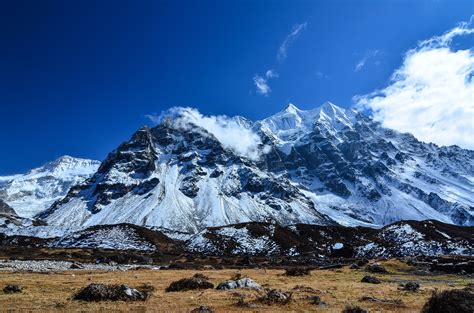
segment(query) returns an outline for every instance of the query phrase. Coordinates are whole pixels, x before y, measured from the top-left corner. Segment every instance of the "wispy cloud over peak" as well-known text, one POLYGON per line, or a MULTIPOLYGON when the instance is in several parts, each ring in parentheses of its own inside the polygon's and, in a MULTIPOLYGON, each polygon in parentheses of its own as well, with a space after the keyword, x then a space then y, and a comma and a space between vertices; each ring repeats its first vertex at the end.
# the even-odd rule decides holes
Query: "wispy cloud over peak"
POLYGON ((195 125, 204 129, 211 134, 225 147, 239 155, 254 160, 258 160, 260 156, 259 147, 262 143, 260 137, 249 128, 240 123, 238 119, 229 117, 224 115, 214 116, 213 115, 207 116, 202 114, 196 109, 188 107, 173 107, 159 114, 155 114, 145 115, 155 124, 161 123, 164 119, 168 120, 181 129, 197 131, 195 125))
POLYGON ((307 22, 303 23, 294 25, 293 29, 290 34, 288 34, 280 46, 278 50, 277 56, 277 60, 281 62, 285 59, 286 59, 289 46, 293 43, 300 33, 302 31, 306 28, 307 24, 307 22))

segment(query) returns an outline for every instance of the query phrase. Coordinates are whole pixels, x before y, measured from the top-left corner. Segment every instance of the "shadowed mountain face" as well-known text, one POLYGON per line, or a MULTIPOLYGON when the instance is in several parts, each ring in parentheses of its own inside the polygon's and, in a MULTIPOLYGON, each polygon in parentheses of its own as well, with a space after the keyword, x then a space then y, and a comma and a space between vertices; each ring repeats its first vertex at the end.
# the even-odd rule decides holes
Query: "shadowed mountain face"
POLYGON ((432 219, 463 225, 473 225, 473 168, 474 152, 456 147, 439 147, 419 142, 412 136, 383 128, 372 119, 327 103, 311 111, 300 110, 292 105, 271 117, 254 123, 239 116, 228 120, 257 135, 257 158, 247 158, 222 142, 222 134, 204 124, 177 116, 172 119, 165 119, 155 127, 139 129, 130 139, 108 155, 94 175, 84 183, 74 186, 64 199, 57 202, 38 216, 54 226, 88 226, 100 224, 130 223, 139 225, 164 227, 174 230, 197 232, 206 227, 253 221, 274 222, 283 225, 306 223, 323 225, 380 226, 403 219, 423 220, 432 219))

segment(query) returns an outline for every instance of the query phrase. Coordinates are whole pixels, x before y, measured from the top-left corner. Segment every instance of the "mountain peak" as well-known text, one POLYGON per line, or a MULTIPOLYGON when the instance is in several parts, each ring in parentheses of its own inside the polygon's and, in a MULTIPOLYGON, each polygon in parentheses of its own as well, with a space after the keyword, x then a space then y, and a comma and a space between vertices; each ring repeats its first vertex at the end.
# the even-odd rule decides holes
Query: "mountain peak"
POLYGON ((295 104, 289 103, 286 107, 284 111, 287 112, 296 113, 301 110, 294 105, 295 104))

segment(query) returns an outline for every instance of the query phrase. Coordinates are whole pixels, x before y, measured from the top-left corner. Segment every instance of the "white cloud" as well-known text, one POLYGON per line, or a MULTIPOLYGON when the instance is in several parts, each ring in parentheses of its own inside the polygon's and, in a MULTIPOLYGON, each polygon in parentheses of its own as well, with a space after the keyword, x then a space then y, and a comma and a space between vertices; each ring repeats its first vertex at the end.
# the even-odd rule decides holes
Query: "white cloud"
POLYGON ((369 50, 364 56, 363 58, 359 60, 359 61, 356 65, 354 70, 357 72, 363 69, 363 68, 366 64, 368 60, 376 56, 379 52, 379 50, 369 50))
POLYGON ((269 69, 271 70, 267 70, 266 74, 265 72, 265 77, 268 78, 276 78, 280 77, 277 75, 279 74, 274 71, 275 70, 269 69))
POLYGON ((393 75, 389 86, 367 95, 353 97, 358 107, 372 109, 375 119, 381 122, 383 126, 403 132, 409 132, 422 141, 435 143, 441 145, 455 145, 474 150, 474 55, 472 49, 454 50, 451 44, 454 37, 474 34, 474 30, 471 23, 461 23, 460 25, 439 36, 420 42, 417 47, 407 52, 402 65, 393 75))
POLYGON ((259 76, 260 75, 255 75, 253 79, 254 83, 256 87, 256 92, 262 95, 267 96, 271 91, 271 89, 269 85, 268 84, 267 78, 259 76))
POLYGON ((292 32, 289 34, 287 36, 284 40, 280 46, 278 51, 277 56, 278 61, 283 61, 287 56, 287 52, 289 47, 294 41, 297 38, 301 31, 305 29, 307 25, 306 21, 305 23, 299 24, 294 25, 292 32))
POLYGON ((196 127, 193 128, 194 125, 201 127, 214 136, 224 147, 229 149, 241 156, 254 160, 258 160, 260 156, 259 147, 262 143, 259 136, 240 122, 238 118, 232 118, 225 116, 204 116, 197 110, 193 108, 174 107, 158 115, 154 114, 146 116, 154 123, 159 124, 165 119, 169 119, 177 127, 185 129, 190 129, 197 131, 196 127))
POLYGON ((271 91, 271 89, 268 83, 268 80, 272 78, 279 78, 278 73, 271 69, 266 71, 264 76, 256 75, 254 76, 253 80, 256 88, 256 92, 261 95, 268 96, 271 91))
MULTIPOLYGON (((261 95, 268 97, 271 91, 271 89, 268 83, 269 79, 280 77, 273 69, 268 69, 263 76, 258 74, 253 77, 253 81, 256 88, 256 92, 261 95)), ((295 25, 291 33, 287 35, 283 42, 280 46, 277 54, 277 58, 280 62, 284 60, 287 56, 287 51, 292 42, 296 39, 300 32, 306 28, 307 24, 306 22, 304 23, 295 25)))

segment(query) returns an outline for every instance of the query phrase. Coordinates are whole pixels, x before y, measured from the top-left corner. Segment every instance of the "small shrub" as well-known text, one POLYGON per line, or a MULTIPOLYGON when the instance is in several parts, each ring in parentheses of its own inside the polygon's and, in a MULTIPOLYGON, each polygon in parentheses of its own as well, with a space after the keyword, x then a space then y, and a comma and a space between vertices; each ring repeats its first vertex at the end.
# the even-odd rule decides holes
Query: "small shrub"
POLYGON ((367 265, 366 270, 367 271, 373 273, 386 273, 388 272, 385 267, 380 264, 376 263, 372 264, 367 265))
POLYGON ((209 277, 201 273, 197 273, 192 277, 205 280, 209 280, 209 277))
POLYGON ((266 291, 265 295, 262 296, 257 299, 257 301, 270 305, 273 304, 278 304, 282 305, 286 304, 290 302, 292 298, 292 293, 290 292, 283 292, 279 290, 274 289, 270 289, 266 291))
POLYGON ((425 304, 421 312, 424 313, 472 313, 474 310, 474 293, 464 290, 455 290, 449 290, 438 293, 434 293, 431 297, 425 304))
POLYGON ((400 285, 401 289, 406 291, 415 292, 419 290, 420 286, 418 283, 414 282, 408 282, 404 284, 402 284, 400 285))
POLYGON ((365 309, 358 306, 347 305, 343 310, 342 313, 368 313, 368 310, 365 309))
POLYGON ((288 276, 307 276, 311 274, 311 269, 306 267, 290 267, 292 268, 287 268, 285 271, 285 275, 288 276))
POLYGON ((367 275, 362 278, 361 282, 366 283, 376 284, 380 284, 382 282, 376 277, 367 275))
POLYGON ((202 289, 210 289, 214 288, 214 285, 210 282, 205 279, 193 277, 191 278, 184 278, 177 281, 171 283, 170 286, 165 289, 166 292, 174 292, 191 290, 202 289))

